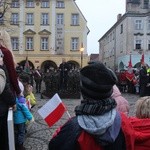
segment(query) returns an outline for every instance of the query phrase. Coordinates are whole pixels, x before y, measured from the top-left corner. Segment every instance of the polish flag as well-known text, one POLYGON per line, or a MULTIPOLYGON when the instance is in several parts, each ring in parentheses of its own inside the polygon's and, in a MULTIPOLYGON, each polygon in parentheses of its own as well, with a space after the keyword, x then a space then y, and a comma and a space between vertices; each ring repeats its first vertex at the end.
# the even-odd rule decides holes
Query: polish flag
POLYGON ((49 101, 38 110, 38 112, 41 116, 46 122, 49 126, 50 127, 54 125, 62 116, 66 110, 66 108, 64 104, 62 102, 60 98, 57 93, 49 100, 49 101))

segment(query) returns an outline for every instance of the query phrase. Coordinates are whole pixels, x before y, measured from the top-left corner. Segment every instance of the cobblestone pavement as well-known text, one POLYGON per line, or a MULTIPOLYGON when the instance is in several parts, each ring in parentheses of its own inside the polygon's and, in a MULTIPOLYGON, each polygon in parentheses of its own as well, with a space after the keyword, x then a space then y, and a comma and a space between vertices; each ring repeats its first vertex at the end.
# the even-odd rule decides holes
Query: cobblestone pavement
MULTIPOLYGON (((24 143, 26 150, 47 150, 48 148, 48 143, 52 136, 54 132, 58 127, 62 125, 67 121, 68 117, 68 116, 65 112, 64 114, 60 120, 54 125, 50 128, 47 125, 41 117, 37 112, 37 110, 43 106, 47 101, 47 99, 42 99, 40 98, 40 94, 37 94, 35 95, 37 99, 37 104, 32 110, 33 115, 36 121, 28 125, 27 130, 26 139, 24 143)), ((63 101, 67 108, 70 115, 73 116, 74 116, 74 110, 75 106, 79 104, 80 102, 80 100, 78 99, 65 99, 61 100, 63 101)), ((136 101, 139 97, 139 96, 131 94, 128 94, 126 93, 122 95, 129 101, 130 105, 130 115, 133 115, 134 113, 134 106, 136 101)))

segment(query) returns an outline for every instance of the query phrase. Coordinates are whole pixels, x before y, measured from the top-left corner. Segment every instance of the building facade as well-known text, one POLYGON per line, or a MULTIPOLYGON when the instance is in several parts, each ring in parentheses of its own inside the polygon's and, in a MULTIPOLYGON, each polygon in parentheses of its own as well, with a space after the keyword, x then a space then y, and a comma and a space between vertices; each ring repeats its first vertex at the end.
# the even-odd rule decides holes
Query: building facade
POLYGON ((0 21, 1 25, 1 29, 5 28, 9 33, 11 38, 12 48, 17 63, 24 65, 26 58, 28 58, 29 64, 35 69, 38 65, 45 70, 51 67, 57 68, 62 61, 62 58, 65 58, 68 63, 73 67, 80 67, 82 62, 84 66, 88 63, 87 44, 87 37, 89 30, 87 26, 87 22, 82 13, 76 4, 75 0, 9 0, 9 8, 6 13, 4 17, 0 21), (81 45, 84 47, 84 51, 80 53, 81 45), (83 55, 82 58, 83 63, 81 60, 81 54, 83 55))
POLYGON ((126 0, 126 11, 124 15, 119 14, 117 17, 117 21, 99 40, 99 51, 100 57, 99 59, 103 62, 109 67, 115 70, 118 70, 127 69, 130 59, 130 55, 133 67, 138 68, 140 67, 142 54, 144 54, 145 61, 149 66, 150 64, 150 1, 148 0, 126 0))

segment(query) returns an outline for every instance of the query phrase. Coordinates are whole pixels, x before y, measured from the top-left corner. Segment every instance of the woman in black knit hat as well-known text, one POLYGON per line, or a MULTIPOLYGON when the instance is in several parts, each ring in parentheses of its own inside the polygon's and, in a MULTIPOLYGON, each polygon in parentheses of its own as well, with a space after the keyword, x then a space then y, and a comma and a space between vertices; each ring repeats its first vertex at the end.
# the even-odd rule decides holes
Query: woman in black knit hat
POLYGON ((75 110, 76 116, 70 119, 66 124, 62 126, 59 132, 50 140, 49 145, 49 150, 126 150, 125 138, 123 132, 121 128, 121 117, 120 113, 116 111, 116 104, 115 100, 111 98, 113 90, 113 85, 117 84, 117 78, 114 73, 114 72, 109 69, 103 64, 99 62, 92 62, 88 65, 81 69, 80 74, 80 83, 81 93, 83 98, 80 105, 76 106, 75 110))

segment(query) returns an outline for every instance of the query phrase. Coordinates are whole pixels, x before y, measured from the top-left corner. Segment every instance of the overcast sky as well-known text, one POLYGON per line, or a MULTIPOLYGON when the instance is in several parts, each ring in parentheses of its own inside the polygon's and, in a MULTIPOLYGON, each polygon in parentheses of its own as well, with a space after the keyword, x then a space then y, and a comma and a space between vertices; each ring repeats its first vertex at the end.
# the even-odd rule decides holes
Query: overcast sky
POLYGON ((119 13, 124 14, 125 12, 125 1, 127 0, 76 0, 76 2, 78 6, 83 14, 87 21, 87 25, 90 30, 90 33, 88 34, 87 45, 87 50, 89 55, 92 53, 99 53, 99 49, 98 40, 115 24, 117 20, 117 16, 119 13))

